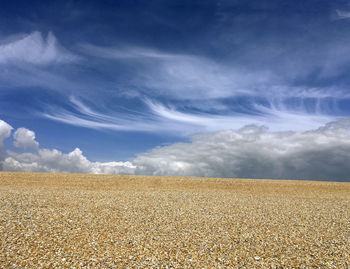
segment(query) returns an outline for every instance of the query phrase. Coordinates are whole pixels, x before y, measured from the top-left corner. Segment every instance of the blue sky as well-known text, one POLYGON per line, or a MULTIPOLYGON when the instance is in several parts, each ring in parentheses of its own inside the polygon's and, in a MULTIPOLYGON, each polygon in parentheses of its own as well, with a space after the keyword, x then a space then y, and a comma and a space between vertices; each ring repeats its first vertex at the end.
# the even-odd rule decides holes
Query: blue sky
MULTIPOLYGON (((350 114, 350 79, 348 72, 350 65, 350 1, 233 1, 2 1, 0 11, 0 119, 12 126, 13 130, 23 127, 34 132, 41 149, 56 149, 65 155, 78 147, 90 162, 132 161, 139 156, 183 142, 192 144, 198 134, 205 135, 230 130, 235 131, 245 126, 264 126, 274 134, 288 131, 300 133, 321 128, 328 123, 348 118, 350 114)), ((13 146, 14 138, 4 138, 4 158, 16 153, 24 153, 29 149, 13 146)), ((37 149, 32 148, 28 151, 34 155, 37 149)), ((180 165, 179 171, 188 171, 180 165)), ((238 176, 233 173, 222 176, 238 176)))

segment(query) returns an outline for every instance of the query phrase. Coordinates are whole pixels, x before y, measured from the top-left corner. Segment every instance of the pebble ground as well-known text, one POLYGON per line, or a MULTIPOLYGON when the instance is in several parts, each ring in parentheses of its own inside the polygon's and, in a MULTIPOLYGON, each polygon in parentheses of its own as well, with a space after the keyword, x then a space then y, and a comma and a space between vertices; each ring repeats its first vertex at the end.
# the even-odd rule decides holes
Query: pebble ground
POLYGON ((0 268, 350 268, 350 183, 262 180, 248 180, 230 179, 128 176, 62 174, 0 172, 0 268))

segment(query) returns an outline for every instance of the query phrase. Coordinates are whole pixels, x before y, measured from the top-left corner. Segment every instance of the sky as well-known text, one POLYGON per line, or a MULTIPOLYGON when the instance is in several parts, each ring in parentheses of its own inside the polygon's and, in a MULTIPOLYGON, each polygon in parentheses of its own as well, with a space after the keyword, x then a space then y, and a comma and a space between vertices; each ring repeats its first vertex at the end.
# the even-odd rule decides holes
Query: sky
POLYGON ((350 75, 350 2, 334 0, 282 1, 275 0, 149 1, 6 1, 1 1, 0 16, 0 170, 21 171, 163 175, 350 181, 350 75))

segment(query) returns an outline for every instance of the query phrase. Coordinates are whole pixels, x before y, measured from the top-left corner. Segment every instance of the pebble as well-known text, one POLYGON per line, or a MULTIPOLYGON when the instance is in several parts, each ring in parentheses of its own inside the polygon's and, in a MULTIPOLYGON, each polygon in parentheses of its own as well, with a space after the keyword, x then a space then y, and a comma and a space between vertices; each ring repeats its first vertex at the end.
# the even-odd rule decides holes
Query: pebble
POLYGON ((235 179, 160 177, 27 173, 0 172, 0 236, 1 240, 0 269, 18 266, 25 268, 145 268, 247 268, 267 268, 349 268, 350 254, 349 232, 350 228, 350 183, 235 179))

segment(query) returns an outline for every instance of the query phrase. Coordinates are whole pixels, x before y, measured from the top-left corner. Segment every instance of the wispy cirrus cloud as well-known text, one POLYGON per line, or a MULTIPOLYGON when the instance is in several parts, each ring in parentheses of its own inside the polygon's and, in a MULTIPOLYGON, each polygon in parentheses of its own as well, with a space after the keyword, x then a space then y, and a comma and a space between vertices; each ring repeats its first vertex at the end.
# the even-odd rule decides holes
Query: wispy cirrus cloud
POLYGON ((253 113, 248 114, 244 113, 239 113, 226 110, 221 111, 221 114, 216 114, 204 112, 182 111, 175 106, 168 106, 150 99, 144 99, 144 103, 148 109, 141 112, 134 111, 133 113, 118 113, 111 111, 98 112, 76 97, 70 97, 71 109, 67 110, 55 108, 48 109, 40 115, 46 118, 72 125, 95 129, 100 129, 120 131, 154 132, 159 133, 174 133, 185 136, 200 132, 212 132, 230 129, 236 129, 248 124, 264 124, 274 131, 289 130, 292 124, 294 130, 305 130, 311 128, 315 128, 337 118, 317 113, 310 114, 301 108, 298 112, 294 111, 289 111, 285 108, 278 108, 274 105, 266 106, 260 105, 253 103, 251 107, 253 113))
POLYGON ((251 94, 267 83, 278 83, 277 78, 272 75, 268 70, 256 72, 245 70, 243 68, 231 66, 224 63, 218 63, 205 57, 197 55, 170 53, 147 48, 135 47, 102 47, 85 44, 82 48, 85 53, 98 57, 120 62, 121 64, 131 61, 135 66, 135 73, 129 85, 138 88, 141 92, 181 99, 185 99, 202 100, 208 98, 220 98, 245 94, 251 94))
POLYGON ((58 107, 49 107, 42 113, 40 115, 45 118, 75 126, 78 126, 87 128, 103 130, 126 131, 148 132, 161 133, 171 133, 176 131, 178 135, 186 135, 195 132, 195 128, 189 124, 182 124, 178 122, 171 122, 149 111, 144 112, 132 111, 132 113, 117 113, 113 111, 105 111, 104 113, 98 112, 85 104, 80 100, 75 97, 71 97, 70 102, 71 110, 56 108, 58 107))
MULTIPOLYGON (((320 104, 327 102, 329 98, 335 99, 339 97, 345 98, 347 94, 338 87, 321 87, 297 85, 291 85, 286 78, 272 68, 254 70, 239 63, 214 60, 205 56, 173 53, 139 47, 103 47, 86 44, 79 47, 86 58, 97 57, 103 60, 95 65, 94 70, 108 67, 111 75, 117 77, 113 82, 95 79, 92 84, 78 76, 75 80, 70 77, 69 66, 58 72, 47 71, 30 58, 22 61, 28 63, 15 70, 11 68, 9 74, 0 74, 0 80, 13 86, 30 85, 38 85, 46 89, 62 90, 70 94, 74 93, 77 97, 71 97, 65 107, 44 105, 43 111, 37 114, 49 119, 76 126, 97 129, 106 129, 118 131, 173 132, 184 135, 205 131, 215 131, 238 128, 246 124, 266 124, 273 130, 288 130, 291 125, 298 130, 316 127, 338 117, 328 113, 320 104), (123 113, 104 106, 107 101, 129 92, 135 92, 133 98, 144 104, 143 109, 137 111, 131 107, 124 107, 123 113), (225 103, 229 98, 250 100, 240 104, 240 112, 234 105, 225 103), (97 88, 100 95, 98 102, 92 97, 97 88), (188 103, 188 108, 185 112, 179 103, 188 103), (94 108, 84 103, 79 97, 83 96, 94 108), (119 76, 111 67, 117 67, 121 70, 119 76), (264 99, 264 104, 255 101, 255 99, 264 99), (314 100, 306 105, 303 100, 314 100), (106 65, 105 61, 111 61, 110 65, 106 65), (289 99, 298 99, 292 102, 289 99)), ((66 50, 61 49, 53 35, 45 41, 39 33, 35 32, 27 37, 32 42, 38 45, 36 50, 49 51, 42 57, 42 64, 58 62, 65 63, 58 57, 55 62, 53 58, 66 50)), ((19 39, 10 44, 24 43, 23 39, 19 39)))
MULTIPOLYGON (((4 62, 6 72, 0 73, 0 80, 11 87, 39 86, 45 89, 52 89, 67 94, 74 94, 64 106, 43 104, 41 112, 35 114, 52 120, 86 128, 125 131, 175 133, 179 135, 188 135, 199 132, 239 128, 246 124, 266 124, 273 130, 288 130, 291 125, 298 130, 316 127, 338 117, 330 114, 321 105, 330 98, 346 97, 347 93, 336 87, 312 87, 289 85, 284 78, 275 73, 273 69, 253 70, 231 62, 219 62, 204 56, 173 53, 139 47, 103 47, 84 44, 80 48, 85 57, 99 57, 103 62, 94 64, 93 71, 108 67, 112 77, 117 76, 116 80, 110 81, 94 79, 91 84, 84 71, 73 79, 70 66, 53 70, 46 67, 50 63, 74 63, 78 58, 59 46, 53 35, 45 41, 40 33, 35 32, 22 39, 18 38, 11 43, 15 48, 30 44, 37 44, 35 51, 49 51, 37 59, 19 57, 11 60, 16 66, 4 62), (142 109, 124 106, 121 112, 104 105, 110 100, 120 101, 115 97, 128 98, 130 92, 136 93, 131 96, 143 105, 142 109), (239 107, 224 102, 231 98, 250 100, 239 104, 239 107), (122 68, 119 76, 110 66, 122 67, 128 65, 127 71, 122 68), (298 106, 291 107, 287 100, 297 98, 298 106), (93 96, 94 92, 99 92, 98 102, 93 96), (305 105, 304 100, 312 99, 312 104, 305 105), (264 100, 264 104, 254 101, 259 98, 264 100), (188 109, 182 109, 185 101, 188 109), (105 61, 111 61, 111 65, 106 65, 105 61), (74 57, 69 62, 68 55, 74 57), (81 100, 82 95, 87 102, 81 100)), ((81 64, 88 65, 88 60, 81 64)), ((88 67, 77 66, 84 69, 88 67)))
POLYGON ((335 14, 334 18, 339 20, 346 19, 350 19, 350 11, 348 11, 337 9, 336 11, 335 9, 335 14))
MULTIPOLYGON (((131 62, 136 67, 134 76, 130 78, 128 87, 138 90, 150 110, 148 115, 159 120, 187 124, 184 128, 193 125, 195 130, 202 130, 215 131, 225 128, 237 128, 248 123, 254 124, 260 122, 275 130, 288 129, 288 123, 299 129, 314 127, 336 118, 331 115, 333 111, 326 110, 329 99, 346 98, 350 97, 341 87, 329 86, 300 85, 291 83, 290 80, 294 80, 299 77, 302 79, 318 65, 303 65, 301 61, 291 65, 301 67, 291 71, 289 65, 284 66, 285 74, 270 65, 265 68, 253 69, 243 65, 239 62, 216 61, 209 58, 197 55, 171 53, 137 47, 103 47, 84 44, 83 49, 87 54, 117 62, 122 64, 131 62), (240 110, 244 105, 245 114, 234 106, 222 103, 230 98, 250 100, 248 106, 240 103, 240 110), (177 104, 186 102, 192 111, 183 112, 177 104), (168 108, 160 102, 149 101, 155 99, 153 98, 167 100, 168 108), (263 99, 265 104, 258 103, 253 99, 263 99), (217 116, 213 111, 220 112, 217 116)), ((326 60, 322 69, 322 77, 339 69, 340 61, 334 60, 342 57, 330 57, 335 53, 327 52, 326 60)), ((296 60, 291 58, 291 62, 296 60)))
POLYGON ((188 123, 199 126, 199 131, 217 131, 231 129, 237 129, 248 124, 260 124, 268 126, 272 130, 277 131, 288 130, 292 124, 294 130, 305 130, 309 128, 315 128, 328 122, 335 118, 326 115, 318 114, 310 114, 303 111, 298 112, 285 110, 254 104, 251 106, 255 113, 249 115, 242 113, 233 113, 221 115, 214 115, 206 113, 185 113, 148 100, 147 103, 154 114, 158 115, 167 120, 178 122, 188 123))
POLYGON ((0 65, 1 69, 0 76, 1 88, 14 88, 39 87, 46 90, 65 91, 71 91, 75 89, 82 89, 86 84, 71 79, 69 70, 71 65, 79 62, 82 58, 62 46, 52 32, 49 32, 46 37, 43 33, 36 31, 27 34, 21 34, 5 38, 0 41, 0 65))
MULTIPOLYGON (((144 95, 159 96, 181 100, 203 101, 208 99, 212 100, 237 96, 253 96, 269 98, 277 97, 284 98, 296 97, 301 98, 315 98, 344 97, 344 89, 326 84, 307 85, 306 78, 312 74, 313 82, 339 76, 349 61, 348 57, 349 49, 341 44, 336 43, 329 47, 318 47, 311 53, 307 53, 303 50, 294 52, 286 48, 276 55, 282 59, 277 59, 272 47, 266 54, 253 51, 247 55, 241 55, 238 60, 232 59, 219 61, 202 55, 174 53, 147 48, 127 46, 111 47, 105 47, 86 44, 82 46, 82 51, 88 55, 113 61, 120 65, 131 64, 132 76, 128 77, 127 90, 136 89, 144 95), (253 57, 254 55, 257 67, 252 67, 253 57)), ((265 52, 263 46, 260 51, 265 52)))
POLYGON ((141 59, 139 58, 148 59, 146 58, 155 59, 162 59, 179 57, 187 57, 183 54, 177 54, 165 53, 152 49, 134 46, 130 46, 126 47, 127 46, 111 47, 103 47, 86 43, 79 46, 85 54, 96 56, 94 57, 100 57, 108 59, 120 59, 118 60, 127 59, 141 59))
POLYGON ((60 45, 52 32, 48 32, 46 40, 40 32, 36 31, 31 33, 11 38, 7 38, 7 41, 0 41, 0 64, 24 64, 45 65, 55 63, 67 63, 77 61, 78 57, 74 55, 60 45))

